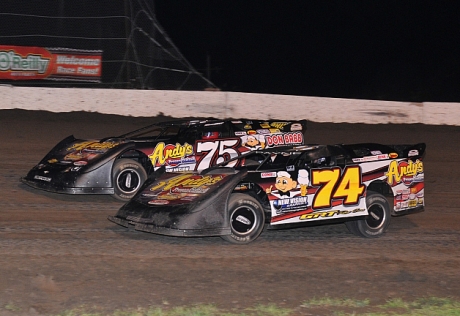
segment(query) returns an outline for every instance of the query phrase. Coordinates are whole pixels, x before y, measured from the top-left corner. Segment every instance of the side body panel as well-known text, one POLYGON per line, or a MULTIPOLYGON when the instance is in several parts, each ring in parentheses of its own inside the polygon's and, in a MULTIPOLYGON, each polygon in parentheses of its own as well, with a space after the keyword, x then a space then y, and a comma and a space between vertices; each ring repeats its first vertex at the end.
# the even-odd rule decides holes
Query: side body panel
POLYGON ((388 195, 389 200, 393 201, 392 215, 400 215, 424 209, 424 170, 421 158, 412 159, 406 158, 392 159, 385 156, 383 159, 369 162, 355 163, 345 166, 337 166, 306 169, 299 169, 265 172, 260 173, 259 185, 266 193, 269 200, 271 215, 271 225, 302 223, 314 221, 363 216, 368 215, 365 196, 369 186, 373 187, 378 182, 380 188, 386 188, 382 194, 388 195))

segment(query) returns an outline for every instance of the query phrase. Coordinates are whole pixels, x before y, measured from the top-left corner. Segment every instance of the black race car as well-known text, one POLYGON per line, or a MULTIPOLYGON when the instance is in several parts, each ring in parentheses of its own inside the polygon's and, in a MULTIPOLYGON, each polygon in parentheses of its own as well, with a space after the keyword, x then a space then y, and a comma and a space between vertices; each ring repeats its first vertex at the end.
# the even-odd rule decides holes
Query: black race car
POLYGON ((299 145, 304 143, 304 134, 306 130, 306 121, 292 121, 218 120, 179 120, 150 125, 123 135, 92 140, 84 140, 69 136, 56 145, 21 181, 35 188, 59 193, 78 194, 110 194, 123 201, 127 201, 134 196, 151 172, 163 166, 167 172, 178 172, 202 170, 214 165, 226 159, 234 158, 247 151, 290 145, 299 145))
POLYGON ((141 231, 174 236, 219 236, 228 241, 241 244, 248 243, 257 238, 264 228, 284 228, 327 221, 334 222, 343 221, 351 232, 364 237, 376 237, 382 235, 388 226, 391 217, 424 210, 424 169, 422 160, 425 152, 425 144, 403 145, 386 145, 367 143, 348 145, 318 145, 258 150, 246 153, 200 172, 164 173, 164 168, 157 170, 133 199, 120 208, 117 214, 108 218, 112 222, 141 231))

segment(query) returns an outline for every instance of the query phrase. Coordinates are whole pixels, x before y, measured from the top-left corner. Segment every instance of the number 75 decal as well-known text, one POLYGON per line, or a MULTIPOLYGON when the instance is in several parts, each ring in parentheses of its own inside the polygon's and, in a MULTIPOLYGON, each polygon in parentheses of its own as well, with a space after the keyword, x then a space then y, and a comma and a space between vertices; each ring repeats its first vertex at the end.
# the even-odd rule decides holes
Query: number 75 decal
MULTIPOLYGON (((196 170, 202 170, 214 165, 225 161, 226 160, 236 157, 239 153, 237 149, 241 139, 228 139, 226 140, 219 140, 208 142, 204 142, 196 141, 196 153, 201 156, 197 165, 196 170)), ((238 161, 233 161, 229 163, 228 162, 227 167, 234 167, 238 161)))
POLYGON ((321 169, 315 169, 311 171, 311 186, 320 186, 314 197, 312 207, 313 209, 330 208, 333 199, 343 199, 343 205, 351 205, 358 204, 359 198, 364 194, 365 186, 362 182, 361 169, 357 166, 347 166, 341 174, 341 168, 321 169))

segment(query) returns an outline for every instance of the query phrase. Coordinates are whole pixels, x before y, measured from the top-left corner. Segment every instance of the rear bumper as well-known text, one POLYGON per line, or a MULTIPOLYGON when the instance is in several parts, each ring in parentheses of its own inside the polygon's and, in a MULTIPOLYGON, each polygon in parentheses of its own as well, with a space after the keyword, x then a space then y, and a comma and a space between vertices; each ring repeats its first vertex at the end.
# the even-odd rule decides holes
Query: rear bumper
POLYGON ((425 211, 424 210, 424 205, 421 205, 414 208, 406 209, 398 211, 397 212, 393 210, 392 215, 395 216, 400 216, 417 213, 425 211))

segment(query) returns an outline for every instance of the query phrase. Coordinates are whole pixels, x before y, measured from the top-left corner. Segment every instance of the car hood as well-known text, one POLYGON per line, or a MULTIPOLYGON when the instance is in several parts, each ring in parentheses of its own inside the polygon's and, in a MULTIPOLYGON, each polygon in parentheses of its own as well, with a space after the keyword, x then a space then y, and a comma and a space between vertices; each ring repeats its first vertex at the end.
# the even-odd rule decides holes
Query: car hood
POLYGON ((167 206, 171 206, 195 203, 213 194, 218 188, 223 186, 233 178, 237 171, 229 173, 224 171, 214 170, 212 174, 200 173, 165 173, 153 181, 147 182, 142 190, 138 193, 134 199, 138 203, 154 207, 167 206))
POLYGON ((90 140, 77 139, 73 136, 69 136, 56 145, 42 160, 40 163, 45 165, 49 164, 66 165, 84 166, 98 159, 109 151, 127 142, 123 139, 112 138, 107 140, 90 139, 90 140))
POLYGON ((227 199, 239 181, 247 175, 247 170, 236 170, 229 168, 220 168, 207 173, 165 173, 146 183, 141 191, 131 200, 120 208, 115 216, 109 216, 109 220, 126 227, 130 224, 134 225, 136 230, 146 231, 169 235, 184 236, 199 236, 220 235, 230 233, 228 226, 227 205, 227 199))

